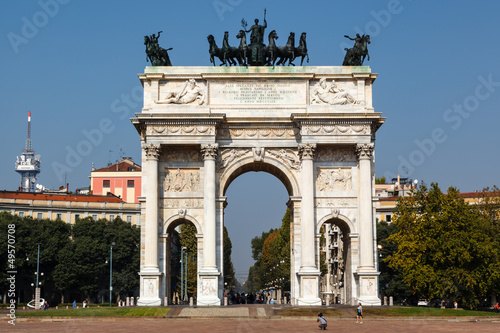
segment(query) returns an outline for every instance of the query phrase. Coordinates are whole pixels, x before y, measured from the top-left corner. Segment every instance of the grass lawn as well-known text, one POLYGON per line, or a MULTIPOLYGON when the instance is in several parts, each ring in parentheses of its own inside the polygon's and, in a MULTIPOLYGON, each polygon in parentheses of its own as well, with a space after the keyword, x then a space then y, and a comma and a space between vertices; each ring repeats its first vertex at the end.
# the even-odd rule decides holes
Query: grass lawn
POLYGON ((169 312, 170 308, 160 307, 133 307, 129 308, 125 307, 90 307, 85 309, 81 308, 77 309, 50 309, 46 311, 34 311, 36 310, 21 311, 17 312, 15 316, 24 317, 37 317, 41 316, 54 317, 163 317, 169 312))
MULTIPOLYGON (((446 309, 423 307, 364 307, 363 312, 365 316, 372 317, 382 316, 387 317, 460 317, 464 316, 468 317, 491 316, 498 316, 500 319, 500 315, 494 312, 482 311, 462 310, 446 309)), ((276 309, 274 314, 281 316, 316 316, 321 312, 327 317, 352 317, 356 315, 355 307, 349 308, 304 308, 290 308, 276 309)))

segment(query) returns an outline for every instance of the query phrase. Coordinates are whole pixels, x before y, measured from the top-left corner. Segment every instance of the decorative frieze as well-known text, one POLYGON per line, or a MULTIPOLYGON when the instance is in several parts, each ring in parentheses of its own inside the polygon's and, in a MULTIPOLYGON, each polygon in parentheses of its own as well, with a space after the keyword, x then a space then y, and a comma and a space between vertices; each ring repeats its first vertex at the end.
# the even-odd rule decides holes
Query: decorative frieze
POLYGON ((206 89, 202 88, 194 79, 187 79, 182 89, 175 91, 167 91, 163 97, 158 101, 155 102, 158 104, 196 104, 201 105, 204 103, 206 96, 206 89))
POLYGON ((170 148, 163 149, 162 160, 165 160, 167 162, 202 162, 201 155, 199 149, 197 149, 186 147, 179 148, 175 147, 168 147, 170 148))
POLYGON ((161 202, 160 204, 160 208, 171 209, 176 209, 197 208, 203 208, 203 199, 189 198, 178 199, 174 198, 164 198, 161 202))
POLYGON ((199 125, 193 125, 185 124, 187 125, 171 124, 166 125, 152 125, 148 126, 146 133, 149 135, 187 135, 185 136, 194 135, 215 135, 215 126, 199 125))
POLYGON ((357 199, 329 199, 317 198, 315 201, 315 206, 318 208, 322 208, 341 207, 357 207, 358 205, 357 199))
POLYGON ((163 183, 163 187, 165 192, 192 192, 200 190, 200 174, 199 169, 182 169, 178 168, 176 169, 165 169, 165 178, 163 183))
POLYGON ((305 135, 367 135, 371 133, 370 129, 370 125, 354 125, 346 124, 348 125, 332 124, 308 124, 302 126, 302 134, 305 135))
POLYGON ((217 137, 220 139, 243 139, 247 138, 258 139, 285 139, 296 138, 300 133, 299 128, 274 128, 219 128, 217 131, 217 137))
POLYGON ((316 189, 318 191, 348 191, 352 190, 352 173, 351 168, 317 168, 316 189))
POLYGON ((355 153, 354 146, 350 147, 336 147, 320 146, 317 151, 315 160, 318 162, 355 162, 357 158, 355 153))

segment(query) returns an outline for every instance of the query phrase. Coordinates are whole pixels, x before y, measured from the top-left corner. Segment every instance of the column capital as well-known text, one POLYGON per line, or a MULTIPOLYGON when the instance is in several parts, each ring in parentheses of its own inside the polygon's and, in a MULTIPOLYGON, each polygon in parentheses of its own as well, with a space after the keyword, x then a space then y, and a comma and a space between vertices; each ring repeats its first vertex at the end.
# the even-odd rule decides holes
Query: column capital
POLYGON ((153 143, 150 144, 145 146, 144 149, 146 153, 146 158, 149 159, 157 160, 159 159, 160 151, 161 151, 160 146, 159 144, 151 144, 153 143))
POLYGON ((315 150, 317 145, 316 144, 312 144, 308 143, 310 144, 300 144, 298 148, 299 152, 299 156, 300 156, 302 160, 307 159, 313 159, 314 157, 315 150))
POLYGON ((359 159, 369 159, 372 157, 374 149, 374 144, 372 143, 365 143, 363 144, 358 144, 356 147, 356 155, 357 153, 359 159))
POLYGON ((218 144, 214 143, 216 144, 210 144, 202 145, 201 150, 203 157, 204 160, 209 159, 216 159, 218 151, 218 144))

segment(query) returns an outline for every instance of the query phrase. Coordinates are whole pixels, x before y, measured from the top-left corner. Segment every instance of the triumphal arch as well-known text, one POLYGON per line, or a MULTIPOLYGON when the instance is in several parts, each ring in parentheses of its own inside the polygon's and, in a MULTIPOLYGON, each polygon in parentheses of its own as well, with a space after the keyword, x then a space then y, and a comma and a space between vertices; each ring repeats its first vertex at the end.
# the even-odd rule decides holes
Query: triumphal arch
POLYGON ((292 213, 291 238, 291 294, 294 305, 320 305, 320 228, 328 223, 339 227, 342 231, 344 248, 344 302, 351 304, 360 300, 363 304, 379 305, 376 260, 376 240, 374 214, 374 151, 375 133, 385 120, 372 107, 372 86, 376 76, 367 66, 227 67, 176 67, 150 66, 139 77, 144 88, 144 107, 132 121, 140 135, 142 150, 143 182, 141 241, 140 292, 139 305, 166 305, 168 301, 170 266, 169 250, 171 230, 181 222, 190 222, 196 227, 198 244, 198 284, 196 302, 198 306, 220 306, 223 298, 223 264, 222 237, 227 187, 241 174, 252 171, 263 171, 276 176, 285 186, 289 194, 289 207, 292 213))

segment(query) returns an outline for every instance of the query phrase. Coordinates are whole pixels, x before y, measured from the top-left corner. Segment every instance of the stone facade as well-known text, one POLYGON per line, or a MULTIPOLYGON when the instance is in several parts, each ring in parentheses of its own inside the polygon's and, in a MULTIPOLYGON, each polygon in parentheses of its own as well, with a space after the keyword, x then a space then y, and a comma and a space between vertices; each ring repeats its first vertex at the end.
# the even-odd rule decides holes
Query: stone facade
POLYGON ((320 305, 319 239, 321 226, 326 223, 338 226, 342 231, 344 248, 345 282, 343 286, 344 303, 380 304, 377 287, 374 283, 378 274, 376 267, 373 201, 374 168, 373 153, 376 132, 385 120, 372 108, 372 84, 376 77, 368 67, 296 67, 148 67, 139 77, 144 87, 144 107, 132 121, 141 137, 143 174, 141 270, 140 305, 166 305, 169 294, 169 234, 173 227, 186 220, 197 227, 198 247, 198 305, 221 305, 223 295, 222 234, 226 201, 225 193, 231 182, 241 174, 250 171, 266 171, 282 181, 290 196, 289 206, 292 213, 291 291, 293 305, 320 305))

